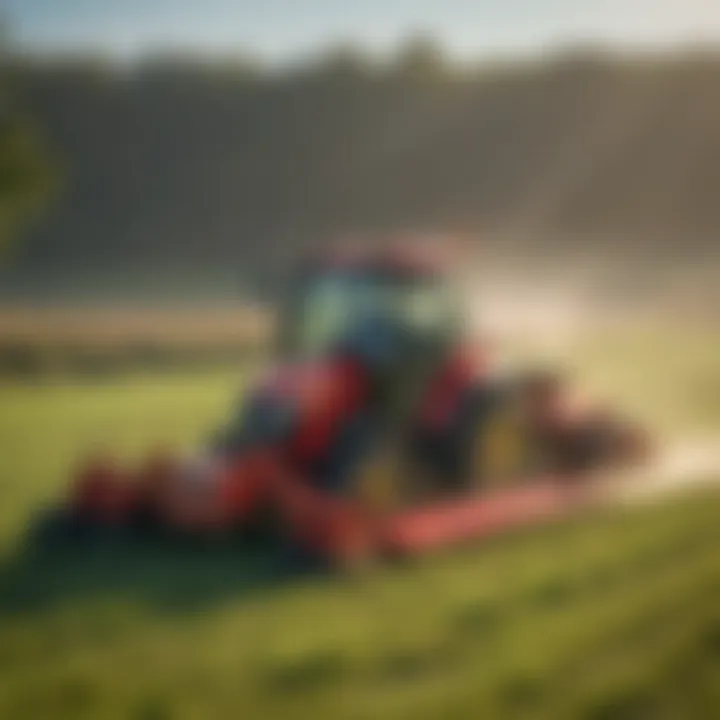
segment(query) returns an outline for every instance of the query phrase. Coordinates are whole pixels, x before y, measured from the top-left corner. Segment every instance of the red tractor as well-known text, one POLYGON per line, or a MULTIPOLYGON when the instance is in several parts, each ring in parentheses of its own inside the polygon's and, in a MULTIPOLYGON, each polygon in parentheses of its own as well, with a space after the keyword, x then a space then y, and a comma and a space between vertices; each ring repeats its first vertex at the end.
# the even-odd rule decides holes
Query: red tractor
POLYGON ((556 515, 589 500, 595 471, 636 463, 645 457, 646 445, 642 432, 609 412, 572 410, 563 382, 551 372, 536 371, 504 377, 485 359, 482 344, 471 344, 450 274, 443 263, 415 250, 367 251, 349 255, 324 256, 305 264, 287 290, 279 322, 279 364, 247 396, 241 411, 209 444, 203 455, 191 461, 170 457, 154 457, 131 475, 104 460, 88 463, 72 489, 69 515, 76 528, 158 526, 180 533, 212 535, 246 530, 262 521, 302 551, 344 564, 373 556, 409 554, 556 515))

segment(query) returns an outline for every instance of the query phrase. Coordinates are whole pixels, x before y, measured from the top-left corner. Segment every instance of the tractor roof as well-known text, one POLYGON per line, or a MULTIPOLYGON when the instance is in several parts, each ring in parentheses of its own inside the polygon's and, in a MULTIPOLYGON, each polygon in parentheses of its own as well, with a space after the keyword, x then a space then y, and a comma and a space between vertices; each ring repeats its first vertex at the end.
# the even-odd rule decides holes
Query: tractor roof
POLYGON ((443 276, 447 271, 447 259, 437 247, 430 247, 423 245, 394 244, 384 247, 342 247, 323 251, 311 257, 308 264, 308 270, 321 272, 335 269, 350 272, 386 272, 406 276, 416 276, 420 277, 443 276))

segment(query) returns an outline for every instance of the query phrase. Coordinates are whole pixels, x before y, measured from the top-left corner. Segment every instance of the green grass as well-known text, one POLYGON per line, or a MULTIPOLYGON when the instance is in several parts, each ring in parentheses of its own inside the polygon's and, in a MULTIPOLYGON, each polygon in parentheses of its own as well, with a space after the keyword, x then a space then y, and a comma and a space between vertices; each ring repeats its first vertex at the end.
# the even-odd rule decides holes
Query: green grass
MULTIPOLYGON (((362 578, 288 577, 277 557, 232 547, 128 547, 108 541, 97 550, 76 554, 26 552, 23 533, 42 504, 58 496, 78 453, 89 444, 115 446, 129 462, 158 441, 191 447, 226 416, 247 379, 247 372, 132 376, 111 382, 0 385, 0 717, 5 718, 516 718, 710 718, 720 713, 720 496, 709 490, 653 505, 602 512, 498 539, 479 547, 444 553, 407 566, 381 568, 362 578)), ((695 360, 675 349, 657 361, 666 338, 630 337, 614 344, 588 343, 573 355, 598 387, 629 393, 634 410, 655 420, 664 405, 668 416, 659 426, 715 430, 720 412, 709 390, 717 381, 716 344, 708 342, 695 360), (691 381, 704 384, 698 401, 667 387, 682 380, 689 366, 703 370, 691 381)))
POLYGON ((192 373, 130 375, 109 381, 31 383, 27 384, 0 383, 0 481, 4 500, 0 511, 0 551, 17 533, 35 504, 62 491, 64 482, 78 458, 93 452, 110 452, 132 461, 155 446, 191 447, 201 441, 223 421, 239 399, 249 372, 192 373))

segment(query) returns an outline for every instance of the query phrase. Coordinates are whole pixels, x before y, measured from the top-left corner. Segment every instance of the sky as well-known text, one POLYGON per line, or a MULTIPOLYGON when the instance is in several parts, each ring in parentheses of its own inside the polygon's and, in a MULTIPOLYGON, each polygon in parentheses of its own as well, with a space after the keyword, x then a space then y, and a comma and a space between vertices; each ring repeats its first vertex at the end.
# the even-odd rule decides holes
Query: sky
POLYGON ((720 44, 720 0, 0 0, 0 7, 16 43, 24 49, 47 51, 100 51, 123 57, 134 57, 150 52, 181 49, 201 52, 251 54, 271 62, 290 62, 337 43, 349 41, 380 55, 391 51, 403 37, 420 33, 435 36, 451 54, 461 59, 493 54, 533 53, 551 46, 587 42, 649 47, 699 42, 720 44))

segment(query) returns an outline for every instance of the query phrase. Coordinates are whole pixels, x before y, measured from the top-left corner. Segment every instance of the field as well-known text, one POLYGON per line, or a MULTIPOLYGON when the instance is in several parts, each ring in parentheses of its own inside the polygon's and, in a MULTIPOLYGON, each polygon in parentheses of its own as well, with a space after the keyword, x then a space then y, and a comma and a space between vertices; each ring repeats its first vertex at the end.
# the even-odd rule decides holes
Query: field
POLYGON ((204 367, 238 361, 262 348, 268 336, 269 320, 265 312, 235 304, 226 304, 209 307, 129 307, 125 306, 69 307, 0 306, 0 375, 28 378, 57 375, 100 376, 129 370, 204 367))
MULTIPOLYGON (((0 396, 0 717, 15 718, 446 718, 711 718, 720 712, 720 503, 714 489, 696 490, 652 504, 608 510, 401 567, 383 568, 359 578, 289 577, 273 552, 251 552, 228 546, 131 548, 112 544, 78 555, 32 552, 24 546, 24 531, 42 504, 57 498, 78 451, 110 445, 130 460, 157 442, 193 446, 228 414, 254 370, 237 371, 134 373, 93 380, 4 381, 0 396)), ((682 334, 652 330, 588 338, 566 353, 567 364, 579 367, 594 389, 622 399, 662 434, 716 435, 720 426, 720 341, 708 334, 685 329, 682 334)))

